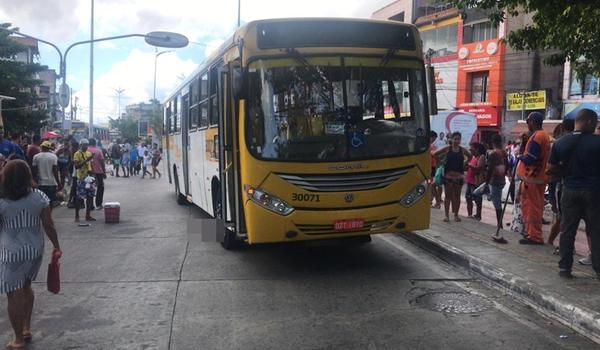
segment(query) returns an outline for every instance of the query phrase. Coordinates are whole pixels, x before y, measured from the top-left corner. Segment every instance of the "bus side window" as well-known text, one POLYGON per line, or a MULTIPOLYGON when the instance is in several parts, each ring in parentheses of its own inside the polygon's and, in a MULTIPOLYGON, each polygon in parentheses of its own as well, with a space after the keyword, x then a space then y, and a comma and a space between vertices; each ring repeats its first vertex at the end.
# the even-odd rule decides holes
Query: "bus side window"
POLYGON ((201 76, 200 81, 200 124, 199 122, 200 127, 206 127, 208 124, 209 106, 208 79, 208 74, 205 73, 201 76))
POLYGON ((219 76, 217 67, 213 67, 210 71, 210 76, 209 83, 210 87, 209 91, 210 97, 210 103, 209 122, 210 126, 218 124, 219 116, 218 96, 217 92, 218 88, 218 82, 219 76))

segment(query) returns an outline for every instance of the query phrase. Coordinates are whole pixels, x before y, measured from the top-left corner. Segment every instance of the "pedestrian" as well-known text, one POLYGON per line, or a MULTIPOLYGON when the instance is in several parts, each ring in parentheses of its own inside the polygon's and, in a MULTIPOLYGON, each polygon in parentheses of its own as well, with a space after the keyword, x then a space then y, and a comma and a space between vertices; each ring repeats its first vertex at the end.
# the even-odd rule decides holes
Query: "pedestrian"
POLYGON ((123 172, 125 178, 128 178, 130 173, 130 153, 131 145, 126 140, 122 148, 122 153, 121 164, 123 172))
POLYGON ((9 160, 12 159, 17 159, 26 160, 25 152, 21 146, 21 134, 17 132, 13 132, 15 133, 11 133, 11 141, 13 145, 14 152, 10 157, 9 155, 9 160))
POLYGON ((48 198, 42 191, 34 189, 31 171, 27 163, 21 160, 13 160, 4 167, 1 185, 3 196, 0 200, 0 213, 3 223, 0 230, 0 249, 3 257, 0 261, 0 293, 6 293, 8 302, 7 311, 14 333, 14 339, 5 346, 9 349, 23 349, 26 342, 32 340, 31 325, 31 319, 34 300, 34 293, 31 287, 31 283, 36 277, 42 263, 44 248, 43 230, 55 248, 56 254, 60 255, 60 247, 49 207, 50 203, 48 198))
POLYGON ((91 209, 93 206, 93 189, 89 180, 92 169, 91 162, 94 155, 88 150, 89 142, 87 139, 80 139, 80 149, 73 154, 74 166, 76 170, 76 179, 75 218, 75 222, 79 222, 80 218, 79 213, 81 208, 85 201, 86 216, 85 221, 96 221, 91 215, 91 209))
POLYGON ((146 177, 145 176, 147 173, 150 177, 152 175, 148 170, 149 166, 150 168, 152 164, 152 157, 151 153, 147 150, 146 149, 142 162, 143 162, 142 169, 142 179, 146 177))
POLYGON ((160 179, 161 175, 161 174, 158 169, 158 166, 162 158, 161 155, 161 149, 159 149, 157 144, 155 143, 153 144, 152 157, 152 179, 156 178, 157 173, 160 179))
POLYGON ((70 161, 68 167, 69 168, 71 188, 70 188, 68 208, 75 208, 75 204, 77 200, 77 170, 75 166, 74 155, 79 149, 79 141, 78 143, 73 136, 70 140, 70 161))
POLYGON ((485 181, 486 157, 487 152, 485 146, 479 142, 470 143, 470 151, 472 156, 467 165, 467 170, 465 178, 466 187, 465 198, 466 200, 468 217, 479 221, 481 220, 482 206, 482 196, 473 194, 474 190, 485 181), (473 215, 473 203, 475 203, 475 215, 473 215))
POLYGON ((121 165, 121 160, 122 154, 120 142, 120 139, 117 139, 115 143, 112 146, 110 152, 112 163, 115 169, 116 175, 116 177, 120 177, 119 173, 119 169, 121 165))
POLYGON ((28 146, 27 151, 27 160, 29 165, 32 166, 33 158, 35 155, 41 152, 41 148, 40 147, 41 143, 41 139, 40 135, 35 134, 32 138, 33 143, 28 146))
POLYGON ((96 182, 95 209, 99 210, 103 209, 104 188, 104 181, 106 178, 106 172, 104 156, 102 150, 97 147, 97 141, 92 137, 89 141, 89 146, 88 150, 92 153, 93 157, 91 162, 92 172, 96 182))
POLYGON ((507 242, 500 233, 502 226, 503 215, 502 200, 502 191, 505 185, 508 165, 508 158, 505 150, 502 144, 502 137, 498 134, 494 134, 491 138, 491 143, 493 148, 488 157, 488 162, 485 180, 486 185, 490 186, 490 196, 495 210, 497 222, 497 234, 492 236, 492 238, 496 243, 506 244, 507 242))
POLYGON ((519 157, 519 163, 517 167, 517 173, 521 181, 520 202, 527 236, 519 241, 520 244, 539 245, 544 245, 542 231, 543 211, 545 203, 544 193, 548 180, 546 173, 546 167, 550 152, 550 137, 542 128, 544 118, 543 114, 537 112, 533 112, 528 115, 526 120, 528 128, 531 133, 523 154, 519 157))
POLYGON ((145 154, 148 149, 147 148, 145 142, 141 141, 143 142, 140 142, 137 148, 138 154, 138 169, 142 169, 144 164, 143 163, 145 154))
POLYGON ((50 209, 52 209, 52 203, 56 201, 56 197, 57 191, 62 189, 62 184, 60 180, 58 168, 58 158, 52 151, 52 144, 48 141, 44 141, 41 145, 41 152, 34 156, 32 162, 33 178, 37 179, 38 189, 44 193, 48 198, 50 202, 50 209))
POLYGON ((70 161, 71 154, 70 147, 70 143, 68 138, 64 138, 55 151, 55 155, 57 156, 58 160, 58 166, 61 186, 62 185, 64 189, 68 178, 69 174, 68 165, 70 161))
POLYGON ((441 195, 442 187, 435 183, 434 179, 436 171, 437 165, 436 157, 434 155, 438 148, 436 147, 437 141, 437 136, 438 136, 436 132, 432 130, 430 133, 430 139, 431 173, 431 179, 430 177, 432 195, 431 202, 432 200, 432 208, 439 209, 441 208, 441 195), (435 204, 433 204, 434 198, 435 200, 435 204))
POLYGON ((438 161, 442 162, 444 169, 444 174, 443 181, 445 192, 444 205, 445 215, 444 222, 449 222, 449 214, 450 204, 452 204, 452 210, 454 214, 454 219, 457 223, 461 221, 458 214, 460 205, 460 199, 462 188, 464 181, 464 166, 465 158, 470 159, 471 155, 469 151, 460 146, 462 135, 458 132, 454 132, 451 137, 452 144, 436 151, 435 155, 438 161))
MULTIPOLYGON (((547 241, 548 244, 553 245, 556 238, 560 232, 561 218, 561 202, 563 184, 562 179, 558 174, 554 175, 548 173, 550 177, 550 181, 548 185, 548 189, 549 201, 551 204, 554 215, 554 218, 547 241)), ((574 119, 564 119, 561 124, 561 128, 559 129, 559 133, 554 134, 553 137, 557 140, 564 136, 574 132, 574 119)), ((585 264, 588 262, 581 258, 580 263, 585 264)), ((554 253, 559 255, 559 248, 557 247, 554 253)), ((591 265, 591 258, 590 261, 587 265, 591 265)))
POLYGON ((572 277, 572 269, 575 237, 581 220, 585 221, 586 233, 591 241, 591 257, 593 268, 600 280, 600 162, 600 137, 593 134, 598 122, 598 115, 590 109, 582 109, 576 114, 575 123, 575 130, 572 134, 564 136, 555 143, 549 162, 549 174, 561 174, 563 179, 563 188, 561 202, 561 234, 559 244, 561 258, 559 262, 559 276, 567 278, 572 277))
POLYGON ((138 157, 139 159, 137 148, 133 147, 129 150, 130 161, 130 165, 129 172, 132 176, 137 175, 139 175, 138 164, 138 157))
POLYGON ((13 143, 3 137, 5 137, 4 127, 0 127, 0 154, 2 154, 6 160, 13 154, 15 153, 15 147, 13 143))

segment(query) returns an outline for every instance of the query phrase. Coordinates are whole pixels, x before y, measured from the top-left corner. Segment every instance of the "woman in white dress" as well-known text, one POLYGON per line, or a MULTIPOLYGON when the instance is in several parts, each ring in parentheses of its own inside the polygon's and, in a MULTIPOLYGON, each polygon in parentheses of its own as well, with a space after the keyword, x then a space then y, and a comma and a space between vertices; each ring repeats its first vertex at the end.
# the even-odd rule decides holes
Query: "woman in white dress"
POLYGON ((30 326, 34 299, 31 283, 36 277, 41 265, 44 248, 44 240, 42 226, 54 248, 60 255, 60 248, 57 235, 51 215, 49 199, 44 193, 34 188, 30 169, 26 162, 19 160, 10 160, 2 170, 0 208, 1 225, 0 230, 0 293, 6 293, 8 300, 8 315, 16 337, 5 346, 9 349, 23 349, 26 342, 31 341, 32 337, 30 326))

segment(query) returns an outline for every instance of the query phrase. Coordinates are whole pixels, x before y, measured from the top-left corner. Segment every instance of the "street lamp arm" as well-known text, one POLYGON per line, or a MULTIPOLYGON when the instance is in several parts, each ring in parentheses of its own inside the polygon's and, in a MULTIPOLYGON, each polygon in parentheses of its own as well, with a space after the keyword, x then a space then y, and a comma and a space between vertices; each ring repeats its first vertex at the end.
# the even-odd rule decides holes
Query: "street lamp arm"
POLYGON ((146 37, 146 35, 142 34, 127 34, 129 35, 124 35, 108 37, 90 40, 88 40, 76 42, 70 45, 66 50, 64 56, 64 60, 62 60, 63 63, 61 67, 61 71, 66 77, 66 64, 67 56, 70 50, 74 47, 80 45, 97 42, 118 39, 132 37, 146 37))
MULTIPOLYGON (((63 60, 63 55, 61 51, 55 44, 33 36, 21 33, 21 32, 4 28, 0 28, 0 30, 1 30, 24 37, 28 38, 33 39, 46 44, 52 47, 57 51, 59 55, 60 61, 61 63, 63 60)), ((58 76, 61 77, 63 76, 58 76)))

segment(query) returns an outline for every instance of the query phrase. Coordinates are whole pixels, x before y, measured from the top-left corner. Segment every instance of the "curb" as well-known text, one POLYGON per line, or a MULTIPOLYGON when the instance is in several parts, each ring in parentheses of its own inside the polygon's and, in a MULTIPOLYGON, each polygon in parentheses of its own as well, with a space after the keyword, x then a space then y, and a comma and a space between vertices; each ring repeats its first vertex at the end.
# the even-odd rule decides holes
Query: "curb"
POLYGON ((569 301, 563 296, 546 290, 542 287, 532 283, 515 274, 510 273, 479 258, 448 244, 422 233, 414 232, 408 234, 397 235, 449 263, 466 269, 469 273, 480 277, 492 287, 510 295, 530 306, 544 315, 560 322, 564 325, 589 338, 596 343, 600 343, 600 313, 569 301))

